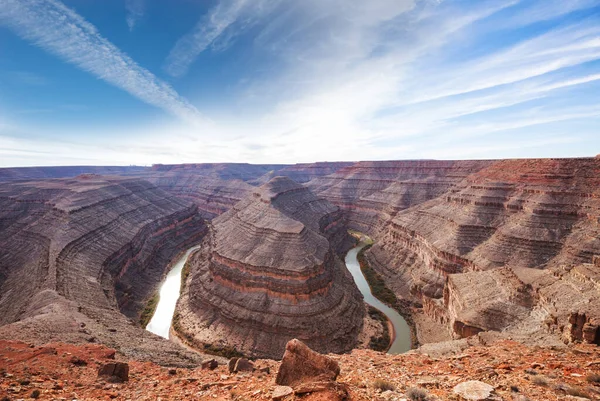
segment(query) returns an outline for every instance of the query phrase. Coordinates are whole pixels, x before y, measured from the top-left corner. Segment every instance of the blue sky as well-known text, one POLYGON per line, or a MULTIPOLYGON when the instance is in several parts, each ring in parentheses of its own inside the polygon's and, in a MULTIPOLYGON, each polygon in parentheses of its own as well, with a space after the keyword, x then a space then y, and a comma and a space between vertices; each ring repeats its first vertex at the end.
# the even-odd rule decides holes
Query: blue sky
POLYGON ((436 159, 465 159, 522 157, 574 157, 600 154, 600 0, 269 0, 0 0, 0 166, 61 165, 87 164, 106 165, 200 162, 294 163, 330 160, 436 159))

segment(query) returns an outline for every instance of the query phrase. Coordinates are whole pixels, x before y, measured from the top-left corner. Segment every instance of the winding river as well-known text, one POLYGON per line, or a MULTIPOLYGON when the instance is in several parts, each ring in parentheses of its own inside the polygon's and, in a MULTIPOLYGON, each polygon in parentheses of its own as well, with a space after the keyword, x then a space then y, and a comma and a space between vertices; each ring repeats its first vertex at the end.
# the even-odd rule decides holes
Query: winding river
POLYGON ((145 329, 164 338, 169 339, 170 333, 170 329, 177 301, 180 295, 182 270, 188 258, 192 252, 200 247, 199 245, 188 249, 184 255, 179 259, 175 263, 167 275, 161 287, 159 302, 152 318, 145 329))
POLYGON ((363 295, 365 303, 379 310, 386 315, 393 327, 393 333, 389 333, 394 339, 387 353, 394 354, 403 353, 411 349, 411 335, 409 326, 401 315, 393 309, 384 304, 373 295, 366 279, 361 271, 357 256, 361 249, 368 245, 363 242, 350 250, 345 257, 345 264, 352 275, 357 286, 363 295))
MULTIPOLYGON (((358 253, 366 244, 362 243, 348 251, 345 261, 347 267, 364 297, 365 302, 384 313, 394 328, 390 336, 395 338, 387 353, 396 354, 408 351, 411 347, 410 329, 406 322, 397 312, 374 297, 366 280, 361 271, 357 258, 358 253)), ((151 332, 168 339, 170 335, 170 329, 177 301, 180 295, 181 277, 184 265, 191 253, 200 247, 196 246, 189 249, 172 267, 160 289, 160 298, 155 313, 145 329, 151 332)))

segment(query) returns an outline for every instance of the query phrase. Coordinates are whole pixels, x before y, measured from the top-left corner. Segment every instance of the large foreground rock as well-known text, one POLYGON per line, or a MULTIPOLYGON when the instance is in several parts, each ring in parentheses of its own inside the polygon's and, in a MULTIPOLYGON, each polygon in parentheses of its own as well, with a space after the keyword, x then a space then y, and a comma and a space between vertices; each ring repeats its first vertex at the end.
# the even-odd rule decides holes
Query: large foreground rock
POLYGON ((280 385, 295 387, 312 382, 323 381, 335 381, 340 372, 340 368, 337 362, 312 350, 299 340, 293 338, 286 346, 285 353, 276 378, 276 383, 280 385))

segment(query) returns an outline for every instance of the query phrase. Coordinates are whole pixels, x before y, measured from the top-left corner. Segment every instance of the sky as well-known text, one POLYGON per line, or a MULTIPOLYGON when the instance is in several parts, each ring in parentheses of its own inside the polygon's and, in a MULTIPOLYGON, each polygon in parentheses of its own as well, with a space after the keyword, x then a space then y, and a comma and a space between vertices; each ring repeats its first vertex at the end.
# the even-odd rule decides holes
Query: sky
POLYGON ((139 165, 214 162, 280 163, 408 159, 485 159, 535 157, 582 157, 600 154, 600 0, 112 0, 0 0, 0 167, 63 165, 139 165))

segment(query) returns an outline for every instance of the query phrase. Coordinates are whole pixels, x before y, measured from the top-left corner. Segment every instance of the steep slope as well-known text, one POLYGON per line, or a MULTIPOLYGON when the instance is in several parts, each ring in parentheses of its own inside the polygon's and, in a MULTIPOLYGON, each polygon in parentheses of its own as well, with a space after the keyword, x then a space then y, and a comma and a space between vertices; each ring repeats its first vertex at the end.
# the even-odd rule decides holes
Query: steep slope
POLYGON ((70 179, 17 182, 0 186, 0 326, 0 338, 20 338, 41 342, 56 338, 75 342, 100 341, 124 352, 162 360, 177 359, 180 348, 146 333, 136 323, 146 302, 156 290, 171 259, 204 236, 206 227, 193 204, 175 199, 147 182, 137 179, 85 175, 70 179))
POLYGON ((332 352, 348 351, 355 346, 364 316, 362 298, 352 279, 338 256, 352 245, 351 239, 345 231, 344 223, 339 209, 323 199, 316 197, 306 188, 285 177, 276 177, 213 221, 212 235, 204 242, 203 249, 192 256, 190 263, 190 274, 184 291, 178 303, 176 328, 181 336, 197 347, 207 344, 223 348, 232 348, 249 355, 281 358, 287 341, 295 337, 300 338, 318 350, 332 352))
MULTIPOLYGON (((591 264, 595 254, 600 252, 600 159, 582 159, 505 160, 496 162, 468 177, 442 196, 398 213, 379 234, 377 243, 367 254, 368 260, 387 280, 396 293, 423 304, 427 313, 441 323, 449 324, 453 336, 466 336, 482 330, 504 330, 523 322, 531 312, 531 326, 544 327, 543 321, 552 314, 539 300, 541 294, 532 289, 533 283, 525 269, 550 269, 552 275, 570 281, 568 272, 575 266, 587 263, 588 268, 579 270, 586 280, 598 272, 597 266, 591 264), (460 312, 461 308, 469 308, 469 313, 460 312), (494 270, 503 267, 503 273, 494 270)), ((559 303, 568 299, 568 291, 556 291, 551 303, 559 303)), ((566 311, 552 318, 564 324, 566 311)), ((588 311, 584 320, 596 320, 599 316, 588 311)))

